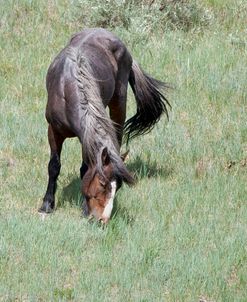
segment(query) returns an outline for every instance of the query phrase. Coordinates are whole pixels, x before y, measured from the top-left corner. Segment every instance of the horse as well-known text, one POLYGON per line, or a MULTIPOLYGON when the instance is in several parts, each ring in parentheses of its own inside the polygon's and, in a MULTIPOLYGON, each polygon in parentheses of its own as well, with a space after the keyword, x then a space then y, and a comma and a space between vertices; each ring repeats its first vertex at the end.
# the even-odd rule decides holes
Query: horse
POLYGON ((50 158, 48 166, 48 183, 46 192, 39 213, 52 213, 55 207, 55 201, 56 183, 61 169, 60 157, 63 143, 66 138, 77 137, 82 145, 82 162, 80 170, 81 182, 81 188, 83 199, 82 208, 83 216, 92 217, 106 225, 109 220, 112 212, 114 196, 123 183, 133 186, 135 179, 128 170, 124 162, 125 155, 121 156, 120 147, 124 136, 127 142, 133 138, 151 131, 164 112, 168 116, 168 109, 169 103, 163 91, 167 86, 164 82, 159 81, 146 74, 132 57, 128 50, 122 41, 112 33, 102 28, 86 29, 73 35, 66 47, 60 51, 49 67, 46 78, 46 86, 48 98, 46 109, 46 119, 48 123, 48 139, 50 147, 50 158), (137 109, 136 114, 126 121, 126 107, 128 82, 131 87, 135 97, 137 109), (109 107, 109 113, 105 110, 109 107))

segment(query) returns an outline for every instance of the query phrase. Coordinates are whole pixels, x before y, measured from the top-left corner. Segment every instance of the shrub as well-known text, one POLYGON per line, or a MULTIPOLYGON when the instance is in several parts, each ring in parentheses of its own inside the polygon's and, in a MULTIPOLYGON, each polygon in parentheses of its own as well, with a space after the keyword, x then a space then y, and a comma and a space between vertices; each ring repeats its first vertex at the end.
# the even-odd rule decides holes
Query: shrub
POLYGON ((78 8, 80 12, 80 22, 87 26, 94 27, 112 28, 121 27, 128 29, 131 24, 131 15, 137 20, 139 15, 140 24, 134 24, 137 26, 143 26, 150 31, 172 29, 188 31, 192 29, 201 29, 209 24, 212 17, 212 13, 195 0, 162 0, 158 1, 152 0, 109 0, 105 1, 97 0, 92 0, 89 7, 88 2, 81 1, 78 8))
POLYGON ((114 28, 118 27, 122 27, 128 29, 130 25, 129 8, 125 1, 110 0, 104 1, 99 0, 95 0, 90 2, 90 7, 85 8, 85 5, 80 5, 82 10, 84 11, 83 15, 80 18, 83 23, 88 26, 93 27, 114 28))
POLYGON ((176 29, 187 31, 194 29, 200 30, 204 27, 210 24, 210 20, 212 19, 212 13, 195 0, 169 0, 171 1, 165 0, 167 1, 162 1, 159 9, 162 13, 162 16, 160 18, 161 23, 165 28, 176 29))

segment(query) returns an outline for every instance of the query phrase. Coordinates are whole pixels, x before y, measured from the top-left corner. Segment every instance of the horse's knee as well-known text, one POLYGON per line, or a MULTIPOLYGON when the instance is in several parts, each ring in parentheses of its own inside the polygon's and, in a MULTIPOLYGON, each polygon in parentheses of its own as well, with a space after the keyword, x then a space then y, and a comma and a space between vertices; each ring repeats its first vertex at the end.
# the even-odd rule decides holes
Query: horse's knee
POLYGON ((48 167, 49 176, 53 178, 57 178, 60 172, 61 166, 60 159, 58 154, 53 154, 49 162, 48 167))

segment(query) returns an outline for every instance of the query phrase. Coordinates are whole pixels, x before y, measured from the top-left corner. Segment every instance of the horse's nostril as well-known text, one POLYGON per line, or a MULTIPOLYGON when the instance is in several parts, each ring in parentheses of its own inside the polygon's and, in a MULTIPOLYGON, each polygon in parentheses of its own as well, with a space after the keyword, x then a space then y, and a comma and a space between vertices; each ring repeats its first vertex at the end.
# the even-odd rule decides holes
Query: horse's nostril
POLYGON ((109 222, 109 218, 107 217, 102 217, 98 220, 103 224, 107 224, 109 222))
POLYGON ((91 213, 88 217, 88 220, 91 221, 94 217, 91 213))

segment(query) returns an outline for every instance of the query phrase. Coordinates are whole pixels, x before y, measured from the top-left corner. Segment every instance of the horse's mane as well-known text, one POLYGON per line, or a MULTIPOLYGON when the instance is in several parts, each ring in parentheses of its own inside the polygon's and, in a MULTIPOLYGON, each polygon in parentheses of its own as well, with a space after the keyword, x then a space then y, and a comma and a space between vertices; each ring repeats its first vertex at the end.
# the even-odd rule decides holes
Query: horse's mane
POLYGON ((119 147, 114 126, 111 120, 108 116, 102 101, 98 87, 100 82, 93 76, 89 60, 80 54, 77 59, 77 76, 76 74, 78 88, 80 93, 81 128, 83 129, 83 134, 82 141, 85 157, 88 162, 95 163, 99 151, 102 147, 106 147, 114 153, 114 154, 119 152, 119 147))
POLYGON ((99 173, 103 174, 103 169, 102 162, 99 155, 106 146, 112 163, 114 167, 114 173, 124 181, 130 184, 134 181, 132 177, 123 163, 119 153, 120 149, 117 138, 115 129, 112 121, 109 117, 106 111, 100 95, 99 86, 99 80, 96 79, 91 68, 89 59, 84 56, 79 52, 77 53, 73 47, 67 47, 66 54, 76 63, 74 75, 77 81, 77 84, 80 95, 80 126, 82 131, 80 139, 83 147, 83 160, 90 166, 96 165, 96 167, 99 173))

